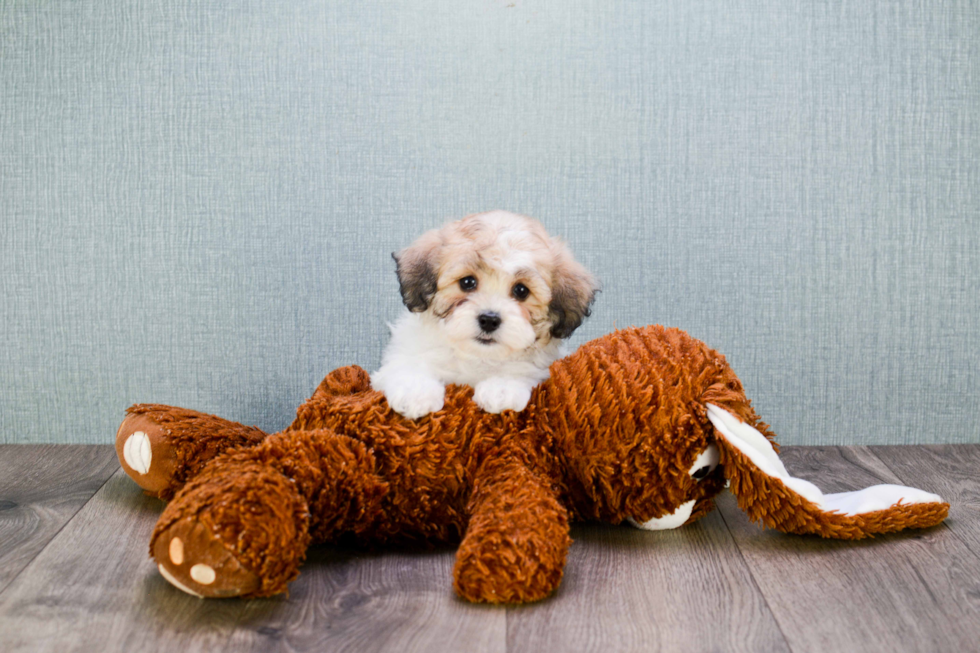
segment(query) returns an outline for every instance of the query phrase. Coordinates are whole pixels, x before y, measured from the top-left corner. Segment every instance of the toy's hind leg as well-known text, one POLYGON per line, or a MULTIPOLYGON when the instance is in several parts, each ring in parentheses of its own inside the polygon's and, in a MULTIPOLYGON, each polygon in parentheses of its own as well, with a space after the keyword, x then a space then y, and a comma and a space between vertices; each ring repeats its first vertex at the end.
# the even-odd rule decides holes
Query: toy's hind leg
POLYGON ((161 516, 151 540, 150 550, 165 578, 180 589, 199 596, 212 597, 239 596, 268 596, 280 593, 297 574, 310 542, 327 540, 344 531, 358 532, 373 525, 388 487, 376 476, 374 458, 362 443, 325 431, 292 431, 273 435, 252 449, 231 452, 215 459, 180 491, 161 516))
POLYGON ((267 435, 258 428, 244 425, 196 411, 156 404, 137 404, 127 409, 127 415, 118 429, 116 439, 116 452, 123 470, 148 493, 168 500, 188 480, 196 475, 207 462, 232 447, 252 446, 262 441, 267 435))
POLYGON ((567 512, 559 503, 549 484, 516 459, 504 456, 486 464, 478 474, 475 493, 470 502, 470 520, 457 555, 454 573, 454 587, 460 596, 473 602, 507 603, 529 602, 545 598, 557 588, 561 580, 570 539, 567 512))

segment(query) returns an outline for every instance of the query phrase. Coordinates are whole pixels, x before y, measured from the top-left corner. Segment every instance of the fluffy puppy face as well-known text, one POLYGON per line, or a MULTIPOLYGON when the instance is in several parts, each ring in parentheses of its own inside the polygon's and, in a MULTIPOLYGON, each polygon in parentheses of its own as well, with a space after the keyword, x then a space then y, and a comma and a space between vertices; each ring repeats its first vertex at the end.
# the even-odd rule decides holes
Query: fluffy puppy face
POLYGON ((508 359, 518 352, 547 345, 554 339, 568 338, 588 314, 597 289, 595 278, 573 259, 567 247, 549 236, 538 221, 502 210, 470 216, 424 234, 412 245, 394 255, 404 304, 413 312, 426 312, 433 317, 442 334, 455 349, 483 359, 508 359))

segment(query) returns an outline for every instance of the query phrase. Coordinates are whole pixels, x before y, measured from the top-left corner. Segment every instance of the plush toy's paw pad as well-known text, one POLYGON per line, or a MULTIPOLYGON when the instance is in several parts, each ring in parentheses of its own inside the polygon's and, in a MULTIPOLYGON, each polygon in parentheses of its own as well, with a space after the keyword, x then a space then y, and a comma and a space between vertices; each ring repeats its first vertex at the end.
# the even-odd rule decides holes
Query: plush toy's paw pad
POLYGON ((475 387, 473 399, 484 411, 491 413, 499 413, 505 410, 522 411, 529 401, 531 392, 526 383, 510 379, 490 378, 480 383, 475 387))
POLYGON ((243 566, 209 528, 199 522, 188 520, 183 520, 174 524, 156 538, 153 553, 160 572, 166 580, 179 589, 195 596, 206 598, 231 597, 255 593, 262 584, 257 574, 243 566))
POLYGON ((157 493, 169 486, 176 468, 176 457, 167 437, 167 431, 145 414, 130 414, 124 419, 117 432, 115 447, 122 468, 139 486, 151 493, 157 493))
POLYGON ((416 419, 443 408, 445 395, 445 389, 443 385, 434 379, 423 377, 414 377, 410 379, 390 381, 385 389, 384 393, 389 404, 394 411, 409 419, 416 419))

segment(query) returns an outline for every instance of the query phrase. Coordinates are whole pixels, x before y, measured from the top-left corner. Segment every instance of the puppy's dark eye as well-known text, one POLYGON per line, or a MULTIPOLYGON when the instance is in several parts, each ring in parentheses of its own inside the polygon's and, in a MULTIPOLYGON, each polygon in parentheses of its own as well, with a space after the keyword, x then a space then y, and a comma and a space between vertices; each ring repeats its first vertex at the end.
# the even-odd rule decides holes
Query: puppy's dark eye
POLYGON ((465 292, 469 292, 475 290, 478 284, 477 280, 474 276, 470 275, 462 278, 459 281, 459 288, 465 292))
POLYGON ((696 480, 700 481, 704 478, 709 474, 711 470, 710 466, 703 466, 692 473, 692 477, 696 480))
POLYGON ((523 301, 530 295, 530 290, 522 283, 518 283, 513 286, 512 291, 512 295, 519 301, 523 301))

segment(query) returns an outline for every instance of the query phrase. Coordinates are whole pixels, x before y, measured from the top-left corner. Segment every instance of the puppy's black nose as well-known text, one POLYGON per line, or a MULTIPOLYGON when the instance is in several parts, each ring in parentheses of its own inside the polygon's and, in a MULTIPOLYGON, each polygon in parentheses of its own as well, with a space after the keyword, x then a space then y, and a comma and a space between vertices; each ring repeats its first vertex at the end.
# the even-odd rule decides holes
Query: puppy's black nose
POLYGON ((483 332, 488 333, 494 332, 500 325, 502 321, 498 313, 491 312, 488 312, 478 315, 478 322, 483 332))

